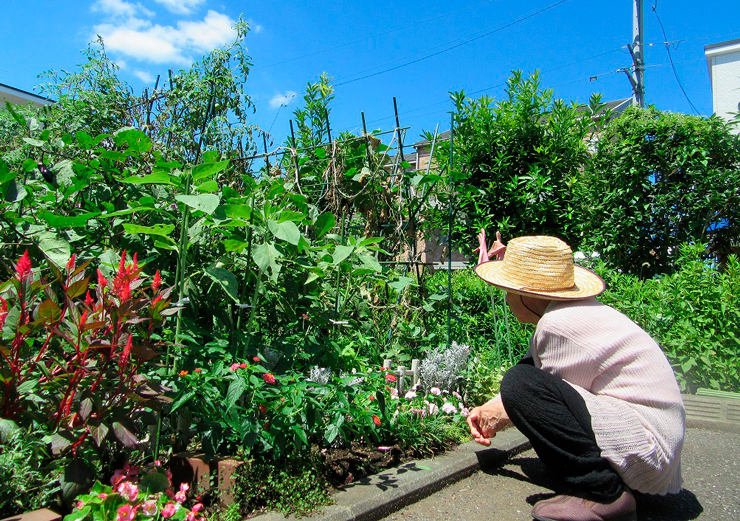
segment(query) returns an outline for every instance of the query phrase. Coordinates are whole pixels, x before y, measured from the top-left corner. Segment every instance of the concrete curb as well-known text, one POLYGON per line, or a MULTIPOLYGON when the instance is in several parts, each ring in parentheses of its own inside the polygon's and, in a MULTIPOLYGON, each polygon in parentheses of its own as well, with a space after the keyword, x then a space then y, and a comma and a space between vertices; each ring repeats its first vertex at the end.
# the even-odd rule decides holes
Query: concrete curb
MULTIPOLYGON (((516 428, 509 428, 498 434, 492 441, 492 445, 487 448, 472 442, 466 443, 449 452, 433 458, 409 462, 391 470, 358 480, 354 485, 334 495, 335 504, 310 517, 311 521, 376 521, 449 485, 469 476, 481 468, 494 466, 531 447, 528 441, 516 428)), ((682 395, 686 409, 686 427, 695 427, 726 432, 740 432, 740 400, 710 396, 682 395)), ((285 516, 275 513, 270 513, 257 517, 261 521, 285 521, 298 518, 285 516)))
MULTIPOLYGON (((499 464, 512 456, 529 448, 529 441, 515 428, 510 428, 501 432, 493 439, 491 447, 484 447, 473 442, 466 443, 453 450, 433 458, 408 462, 394 469, 364 478, 334 496, 335 504, 310 517, 311 521, 376 521, 407 505, 420 500, 443 488, 472 474, 480 468, 499 464)), ((274 513, 269 513, 258 517, 259 521, 284 521, 297 518, 274 513)))

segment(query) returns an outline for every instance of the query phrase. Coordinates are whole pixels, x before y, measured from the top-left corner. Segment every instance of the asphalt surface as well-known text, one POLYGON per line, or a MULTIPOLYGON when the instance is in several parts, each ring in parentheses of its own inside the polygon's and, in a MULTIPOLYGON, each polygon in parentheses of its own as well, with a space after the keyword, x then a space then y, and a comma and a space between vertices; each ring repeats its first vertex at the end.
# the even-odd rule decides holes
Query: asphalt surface
MULTIPOLYGON (((470 476, 443 489, 384 518, 388 521, 504 520, 509 521, 531 521, 531 506, 539 500, 550 497, 559 491, 559 484, 550 477, 532 449, 513 457, 501 466, 481 469, 470 476)), ((699 519, 706 521, 740 521, 740 434, 695 428, 688 428, 682 455, 683 490, 679 494, 662 496, 636 495, 639 521, 685 521, 699 519)))

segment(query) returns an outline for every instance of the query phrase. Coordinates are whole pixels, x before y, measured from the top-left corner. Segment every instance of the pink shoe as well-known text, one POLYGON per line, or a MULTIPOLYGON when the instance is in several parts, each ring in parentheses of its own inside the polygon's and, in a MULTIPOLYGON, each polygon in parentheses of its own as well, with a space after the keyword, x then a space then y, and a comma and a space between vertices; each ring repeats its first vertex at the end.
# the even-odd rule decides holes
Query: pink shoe
POLYGON ((550 499, 540 501, 535 504, 532 511, 532 516, 539 521, 636 521, 636 503, 634 497, 630 491, 625 489, 623 493, 615 500, 610 503, 601 503, 577 497, 564 495, 556 496, 550 499))

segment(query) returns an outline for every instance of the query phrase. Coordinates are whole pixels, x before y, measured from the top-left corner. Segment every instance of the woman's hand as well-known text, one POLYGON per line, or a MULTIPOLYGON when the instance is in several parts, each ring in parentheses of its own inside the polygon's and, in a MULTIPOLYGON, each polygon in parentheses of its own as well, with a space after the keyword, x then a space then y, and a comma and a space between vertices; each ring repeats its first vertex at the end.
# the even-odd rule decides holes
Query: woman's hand
POLYGON ((467 422, 472 436, 477 443, 486 446, 490 446, 491 442, 489 438, 495 437, 496 433, 511 423, 499 396, 483 405, 473 409, 467 418, 467 422))
POLYGON ((486 244, 486 234, 484 229, 482 228, 477 237, 479 244, 478 248, 474 249, 473 252, 479 252, 478 260, 478 264, 488 261, 491 257, 495 256, 495 260, 501 260, 503 259, 506 247, 502 241, 502 237, 499 231, 496 232, 496 239, 489 250, 486 244))

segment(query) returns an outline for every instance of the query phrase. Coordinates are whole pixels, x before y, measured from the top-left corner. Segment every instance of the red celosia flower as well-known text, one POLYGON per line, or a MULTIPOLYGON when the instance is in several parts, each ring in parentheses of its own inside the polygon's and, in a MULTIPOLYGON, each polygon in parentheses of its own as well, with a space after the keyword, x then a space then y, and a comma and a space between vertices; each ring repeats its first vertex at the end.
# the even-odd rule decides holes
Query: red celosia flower
POLYGON ((8 305, 6 301, 1 297, 0 298, 0 332, 1 332, 7 318, 8 314, 8 305))
POLYGON ((265 373, 261 376, 265 382, 269 384, 275 384, 276 380, 273 374, 269 373, 265 373))
POLYGON ((126 250, 123 250, 119 264, 118 276, 119 275, 124 275, 126 271, 125 267, 126 255, 126 250))
POLYGON ((152 285, 152 290, 156 292, 161 287, 162 283, 160 272, 161 271, 157 270, 154 277, 153 276, 152 285))
POLYGON ((26 250, 19 260, 16 266, 16 272, 18 279, 22 282, 27 278, 31 271, 32 265, 29 257, 28 250, 26 250))
POLYGON ((90 294, 90 293, 89 289, 86 294, 85 300, 85 304, 88 308, 92 308, 94 301, 90 294))
POLYGON ((72 254, 72 255, 67 264, 66 265, 66 270, 69 271, 73 271, 75 268, 76 258, 76 254, 72 254))
POLYGON ((132 342, 133 336, 129 334, 127 342, 124 348, 122 356, 119 363, 119 367, 122 369, 126 364, 130 355, 132 348, 132 342))
POLYGON ((88 311, 84 311, 86 312, 83 312, 80 318, 80 326, 84 325, 86 322, 87 317, 88 315, 88 311))
POLYGON ((387 380, 385 381, 393 382, 397 381, 397 379, 395 375, 391 374, 387 374, 385 378, 387 380))
POLYGON ((139 270, 138 265, 138 259, 136 251, 133 256, 132 265, 131 269, 128 271, 131 273, 135 272, 139 270))
POLYGON ((98 287, 102 289, 106 287, 108 283, 108 279, 105 278, 100 270, 100 269, 97 270, 98 280, 98 287))
POLYGON ((381 420, 377 415, 373 415, 372 418, 372 419, 376 426, 380 426, 381 424, 381 420))

